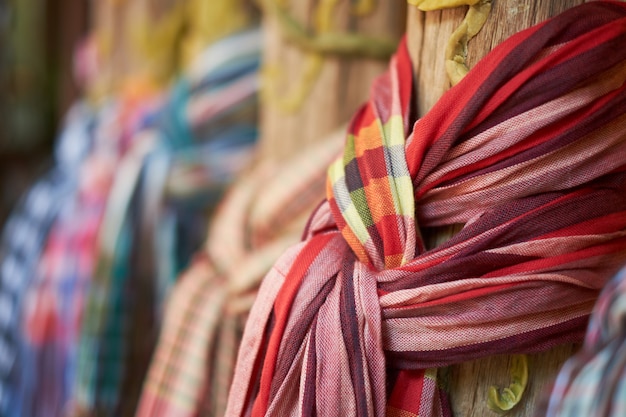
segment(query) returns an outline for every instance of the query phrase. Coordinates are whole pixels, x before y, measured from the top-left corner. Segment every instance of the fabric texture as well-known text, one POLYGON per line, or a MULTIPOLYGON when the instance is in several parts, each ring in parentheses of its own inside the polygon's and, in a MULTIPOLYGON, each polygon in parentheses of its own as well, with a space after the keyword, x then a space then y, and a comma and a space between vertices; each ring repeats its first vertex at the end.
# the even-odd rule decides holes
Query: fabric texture
POLYGON ((355 115, 349 127, 344 154, 329 170, 326 202, 317 209, 309 221, 304 241, 286 251, 266 276, 246 324, 226 412, 227 416, 343 415, 366 416, 447 416, 451 413, 434 368, 493 354, 538 352, 559 344, 582 340, 589 314, 599 292, 626 258, 626 49, 626 4, 608 1, 585 4, 511 37, 486 56, 420 120, 415 121, 413 72, 405 41, 401 43, 387 73, 374 83, 369 102, 355 115), (465 224, 460 232, 433 250, 424 248, 422 230, 454 224, 465 224))
POLYGON ((258 29, 252 29, 223 40, 210 47, 169 92, 159 110, 129 117, 140 121, 121 124, 130 127, 126 145, 115 166, 116 170, 98 238, 97 260, 83 317, 81 334, 77 350, 77 362, 72 401, 68 407, 70 415, 122 416, 135 414, 138 398, 156 340, 157 327, 162 314, 163 300, 181 268, 185 267, 192 253, 201 243, 199 231, 205 230, 207 210, 218 201, 225 189, 252 159, 256 137, 256 105, 260 43, 258 29))
POLYGON ((308 215, 324 197, 326 170, 329 163, 340 153, 343 139, 341 134, 335 134, 291 160, 281 164, 263 163, 243 176, 235 185, 217 211, 210 228, 206 252, 197 255, 192 265, 183 275, 171 294, 159 340, 144 387, 137 415, 142 417, 171 416, 223 416, 235 362, 235 356, 245 321, 261 280, 281 253, 289 246, 297 242, 308 215))
POLYGON ((32 417, 41 416, 62 416, 72 392, 76 365, 76 346, 79 339, 82 313, 96 259, 96 239, 105 205, 108 188, 105 175, 98 179, 104 170, 92 161, 82 172, 80 186, 76 197, 68 200, 67 208, 61 212, 51 231, 34 275, 34 281, 29 287, 22 308, 22 333, 24 354, 20 365, 24 375, 20 389, 22 401, 21 413, 32 417))
POLYGON ((564 416, 572 417, 577 416, 626 416, 626 330, 624 326, 626 315, 626 267, 622 269, 603 289, 592 313, 582 350, 564 364, 555 383, 549 403, 549 407, 545 415, 549 417, 564 416))
POLYGON ((91 145, 89 138, 93 120, 93 116, 86 105, 77 103, 68 113, 55 150, 54 165, 50 172, 35 184, 18 204, 5 226, 3 232, 0 253, 0 416, 23 416, 20 387, 28 376, 23 366, 24 360, 24 351, 21 338, 23 317, 21 308, 30 286, 34 282, 39 260, 53 224, 76 191, 77 185, 76 174, 91 145))

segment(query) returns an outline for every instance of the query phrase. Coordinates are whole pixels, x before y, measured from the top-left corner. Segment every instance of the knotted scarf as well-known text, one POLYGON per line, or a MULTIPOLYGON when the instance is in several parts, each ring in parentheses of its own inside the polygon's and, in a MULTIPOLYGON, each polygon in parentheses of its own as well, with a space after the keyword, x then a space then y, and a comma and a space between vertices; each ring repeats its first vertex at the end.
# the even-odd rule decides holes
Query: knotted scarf
POLYGON ((306 151, 283 163, 263 163, 240 178, 219 208, 212 222, 205 251, 199 254, 174 287, 168 300, 165 318, 140 400, 137 417, 175 416, 179 417, 210 416, 223 416, 235 363, 235 357, 244 324, 261 280, 284 250, 300 239, 303 227, 311 210, 323 199, 325 186, 325 172, 328 165, 341 151, 343 137, 340 131, 313 146, 309 146, 306 151))
POLYGON ((386 73, 373 84, 369 102, 354 116, 349 128, 343 157, 329 168, 327 200, 311 216, 304 241, 285 252, 266 276, 246 325, 226 414, 230 416, 265 415, 443 416, 451 414, 433 368, 493 354, 536 352, 563 343, 582 340, 588 316, 600 290, 626 258, 626 48, 626 3, 594 2, 573 9, 508 39, 485 57, 421 119, 415 122, 413 73, 406 44, 402 42, 386 73), (464 223, 462 231, 434 249, 426 250, 421 234, 423 229, 464 223))
POLYGON ((582 350, 566 362, 558 376, 553 390, 547 415, 551 417, 564 416, 622 416, 626 414, 626 330, 623 325, 626 312, 626 268, 624 268, 604 287, 592 314, 582 350))

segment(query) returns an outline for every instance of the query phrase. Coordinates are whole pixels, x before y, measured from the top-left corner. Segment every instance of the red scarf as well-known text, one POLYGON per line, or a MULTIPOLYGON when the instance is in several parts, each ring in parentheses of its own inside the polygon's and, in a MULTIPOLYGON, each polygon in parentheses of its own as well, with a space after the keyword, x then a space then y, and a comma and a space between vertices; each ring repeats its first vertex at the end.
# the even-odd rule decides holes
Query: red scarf
POLYGON ((355 115, 350 126, 343 158, 329 168, 328 198, 312 216, 303 242, 285 253, 264 280, 246 327, 226 415, 438 416, 450 414, 433 368, 495 354, 540 352, 558 344, 582 340, 588 316, 600 290, 626 258, 626 4, 617 2, 593 2, 569 10, 557 17, 514 36, 492 51, 422 119, 415 121, 412 107, 414 88, 410 57, 403 41, 387 72, 373 86, 370 101, 355 115), (457 235, 433 250, 425 250, 419 229, 460 223, 466 224, 457 235))

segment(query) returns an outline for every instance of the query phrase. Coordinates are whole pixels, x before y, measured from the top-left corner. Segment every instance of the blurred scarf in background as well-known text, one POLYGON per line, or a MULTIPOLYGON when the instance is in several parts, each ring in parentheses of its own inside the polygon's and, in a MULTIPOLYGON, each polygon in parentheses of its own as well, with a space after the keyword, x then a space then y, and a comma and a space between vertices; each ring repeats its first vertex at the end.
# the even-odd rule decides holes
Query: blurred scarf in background
POLYGON ((133 414, 168 291, 203 241, 207 218, 225 189, 252 160, 257 133, 257 102, 260 31, 250 30, 235 35, 206 49, 170 91, 140 94, 136 91, 102 100, 96 108, 81 103, 72 110, 59 141, 55 169, 29 192, 4 231, 0 276, 0 314, 2 322, 0 345, 0 415, 29 416, 61 416, 86 408, 101 415, 133 414))
POLYGON ((133 144, 120 162, 101 229, 97 266, 86 305, 78 349, 78 362, 71 413, 78 415, 133 415, 154 344, 164 297, 181 268, 185 267, 192 252, 200 246, 206 226, 207 208, 216 203, 227 185, 231 183, 238 172, 250 163, 257 134, 256 123, 256 105, 261 36, 258 30, 249 30, 219 41, 199 57, 197 62, 174 88, 165 106, 146 127, 133 135, 133 144))
POLYGON ((624 325, 626 321, 626 268, 623 268, 604 288, 593 311, 582 350, 566 362, 558 376, 549 402, 548 417, 563 417, 586 416, 605 417, 626 415, 626 329, 624 325))
POLYGON ((59 215, 74 197, 78 186, 78 178, 81 165, 89 151, 92 143, 91 134, 94 118, 87 106, 77 104, 69 111, 57 143, 53 169, 31 188, 13 212, 4 227, 0 251, 0 416, 22 416, 21 397, 18 391, 18 386, 23 383, 24 358, 21 351, 22 315, 22 307, 29 287, 36 279, 38 263, 46 244, 50 231, 59 215))

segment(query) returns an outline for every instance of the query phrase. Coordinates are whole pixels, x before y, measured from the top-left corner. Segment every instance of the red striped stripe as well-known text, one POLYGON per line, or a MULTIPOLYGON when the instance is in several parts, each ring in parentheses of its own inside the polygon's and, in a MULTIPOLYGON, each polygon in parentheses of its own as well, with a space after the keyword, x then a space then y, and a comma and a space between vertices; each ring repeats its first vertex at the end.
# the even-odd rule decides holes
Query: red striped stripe
POLYGON ((315 260, 320 253, 335 235, 329 234, 325 235, 318 235, 311 239, 306 246, 299 254, 288 273, 274 305, 274 311, 276 318, 276 323, 269 340, 267 352, 262 370, 260 390, 252 411, 252 416, 257 417, 265 416, 269 403, 269 396, 279 350, 293 301, 299 289, 302 280, 306 274, 310 266, 315 260))

